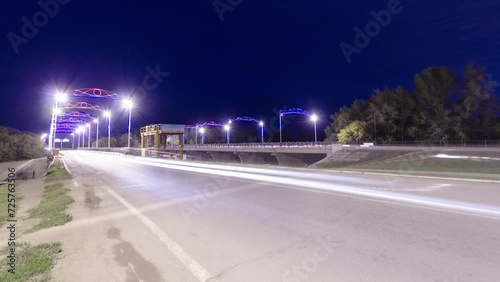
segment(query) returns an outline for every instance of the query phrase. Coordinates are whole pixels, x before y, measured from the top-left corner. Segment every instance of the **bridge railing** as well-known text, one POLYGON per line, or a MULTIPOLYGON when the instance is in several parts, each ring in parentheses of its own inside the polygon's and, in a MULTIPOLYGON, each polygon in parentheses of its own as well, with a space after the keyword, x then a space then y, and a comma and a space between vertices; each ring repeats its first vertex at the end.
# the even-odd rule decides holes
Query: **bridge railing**
MULTIPOLYGON (((184 148, 301 148, 312 147, 310 148, 317 147, 328 147, 334 144, 340 144, 342 143, 326 141, 324 142, 286 142, 278 143, 280 142, 268 143, 229 143, 231 144, 223 143, 219 143, 201 144, 193 145, 195 144, 184 145, 184 148)), ((168 145, 167 148, 178 148, 178 145, 168 145)))

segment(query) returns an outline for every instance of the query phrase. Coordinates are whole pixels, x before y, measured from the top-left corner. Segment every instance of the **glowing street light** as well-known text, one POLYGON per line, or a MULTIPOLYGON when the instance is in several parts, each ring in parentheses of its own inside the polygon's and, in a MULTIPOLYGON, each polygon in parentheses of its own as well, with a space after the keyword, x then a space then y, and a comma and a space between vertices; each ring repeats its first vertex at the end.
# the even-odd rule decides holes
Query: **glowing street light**
POLYGON ((202 140, 202 146, 204 143, 204 138, 205 128, 201 127, 203 128, 199 128, 201 129, 199 130, 202 135, 201 142, 202 140))
POLYGON ((315 139, 315 143, 317 143, 317 124, 318 116, 315 114, 314 113, 311 117, 311 119, 314 123, 314 129, 315 139))
POLYGON ((51 129, 49 135, 49 151, 50 149, 51 151, 55 144, 56 135, 57 121, 57 117, 60 113, 60 109, 58 107, 59 102, 63 102, 67 101, 67 97, 64 93, 58 92, 55 95, 55 103, 53 107, 53 110, 51 124, 51 129))
POLYGON ((106 111, 104 114, 104 116, 108 118, 108 150, 110 147, 110 137, 111 121, 111 113, 110 111, 106 111))
POLYGON ((260 121, 259 124, 261 128, 261 141, 263 145, 264 142, 264 122, 262 121, 260 121))
POLYGON ((227 123, 224 127, 224 128, 226 132, 226 137, 228 146, 230 142, 229 140, 230 136, 230 134, 229 136, 230 132, 230 125, 228 124, 227 123))
POLYGON ((97 118, 92 121, 95 123, 96 123, 96 148, 100 147, 99 146, 99 119, 97 118))
POLYGON ((85 148, 85 128, 86 128, 85 126, 81 126, 80 128, 82 135, 82 148, 85 148))
POLYGON ((90 123, 88 123, 85 125, 88 129, 88 147, 90 150, 91 146, 91 130, 90 123))
POLYGON ((128 146, 126 147, 130 148, 131 136, 131 110, 133 106, 133 102, 129 99, 130 100, 125 100, 124 103, 125 107, 129 109, 128 127, 128 146))
POLYGON ((46 133, 45 133, 41 135, 41 139, 46 139, 47 135, 46 133))

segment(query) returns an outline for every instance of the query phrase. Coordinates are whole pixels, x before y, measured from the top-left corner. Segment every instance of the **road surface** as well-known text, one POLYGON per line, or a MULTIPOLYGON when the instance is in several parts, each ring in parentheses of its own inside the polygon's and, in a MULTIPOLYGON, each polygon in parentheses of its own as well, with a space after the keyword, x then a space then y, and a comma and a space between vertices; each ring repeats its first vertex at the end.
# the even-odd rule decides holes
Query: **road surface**
POLYGON ((106 240, 118 240, 126 242, 115 255, 116 263, 131 269, 131 281, 283 281, 287 282, 310 281, 500 281, 500 184, 491 182, 392 177, 264 167, 245 167, 151 159, 128 156, 119 156, 80 151, 64 152, 65 162, 75 178, 76 189, 93 188, 100 197, 91 214, 106 217, 109 227, 106 240))

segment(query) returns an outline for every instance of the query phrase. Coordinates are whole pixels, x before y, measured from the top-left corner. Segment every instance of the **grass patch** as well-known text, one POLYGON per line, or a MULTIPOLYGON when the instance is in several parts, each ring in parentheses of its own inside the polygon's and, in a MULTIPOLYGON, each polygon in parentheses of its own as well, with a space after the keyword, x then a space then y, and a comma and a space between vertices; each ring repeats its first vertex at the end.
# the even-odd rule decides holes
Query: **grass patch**
MULTIPOLYGON (((8 218, 8 186, 6 185, 0 185, 0 226, 4 224, 8 218)), ((19 209, 19 204, 23 197, 18 193, 19 185, 20 181, 16 181, 16 189, 15 196, 16 201, 15 202, 16 206, 15 209, 16 213, 19 209)))
POLYGON ((53 164, 48 170, 46 175, 45 182, 52 182, 65 180, 67 179, 71 179, 72 177, 64 167, 59 159, 56 159, 53 164))
POLYGON ((25 232, 30 233, 55 226, 60 226, 72 220, 72 216, 64 212, 71 203, 75 201, 68 195, 69 189, 65 188, 63 183, 59 182, 57 183, 46 185, 40 204, 36 207, 30 210, 30 216, 34 218, 40 218, 42 221, 25 232))
MULTIPOLYGON (((420 171, 466 173, 497 174, 500 174, 500 161, 496 160, 489 160, 466 158, 438 158, 431 155, 426 155, 423 153, 418 154, 413 154, 412 156, 395 158, 387 160, 377 161, 364 164, 360 164, 344 167, 347 169, 364 169, 391 170, 404 172, 415 171, 420 171)), ((477 153, 455 153, 452 155, 467 157, 471 156, 480 157, 485 153, 477 153)))
POLYGON ((17 261, 15 271, 15 275, 7 271, 11 268, 7 264, 7 259, 8 249, 4 248, 2 251, 2 259, 0 262, 0 281, 5 282, 45 281, 50 281, 50 272, 55 264, 56 256, 61 250, 61 243, 57 243, 41 244, 33 246, 28 244, 16 244, 16 253, 17 261))

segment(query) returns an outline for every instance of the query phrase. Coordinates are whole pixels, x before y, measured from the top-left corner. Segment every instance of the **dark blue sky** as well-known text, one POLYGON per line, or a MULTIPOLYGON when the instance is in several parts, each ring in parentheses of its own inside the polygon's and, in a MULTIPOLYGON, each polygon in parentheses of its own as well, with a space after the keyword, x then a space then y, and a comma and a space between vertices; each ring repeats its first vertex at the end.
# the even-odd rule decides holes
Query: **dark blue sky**
POLYGON ((138 0, 134 1, 93 1, 71 0, 66 5, 60 5, 58 13, 47 22, 29 42, 20 45, 16 55, 7 35, 12 32, 22 36, 23 16, 33 22, 33 15, 43 9, 34 1, 9 1, 3 4, 0 20, 3 37, 0 46, 0 77, 2 105, 0 124, 37 132, 48 131, 51 107, 48 97, 56 87, 69 89, 89 87, 99 87, 127 95, 140 85, 147 74, 146 67, 159 68, 171 74, 146 96, 137 97, 141 108, 133 112, 135 125, 142 126, 151 123, 192 123, 211 120, 223 121, 228 116, 248 115, 268 120, 273 116, 273 110, 282 107, 301 107, 321 114, 321 131, 329 122, 328 116, 342 105, 351 103, 354 99, 370 97, 372 89, 401 84, 411 88, 414 74, 431 65, 446 65, 460 72, 468 61, 473 60, 487 68, 495 77, 500 74, 500 1, 471 0, 459 1, 401 0, 402 12, 392 16, 391 22, 358 54, 353 55, 349 65, 339 47, 340 42, 353 43, 355 26, 362 28, 373 18, 369 11, 387 9, 389 0, 366 1, 245 0, 232 11, 224 13, 224 21, 220 20, 211 0, 177 1, 138 0))

